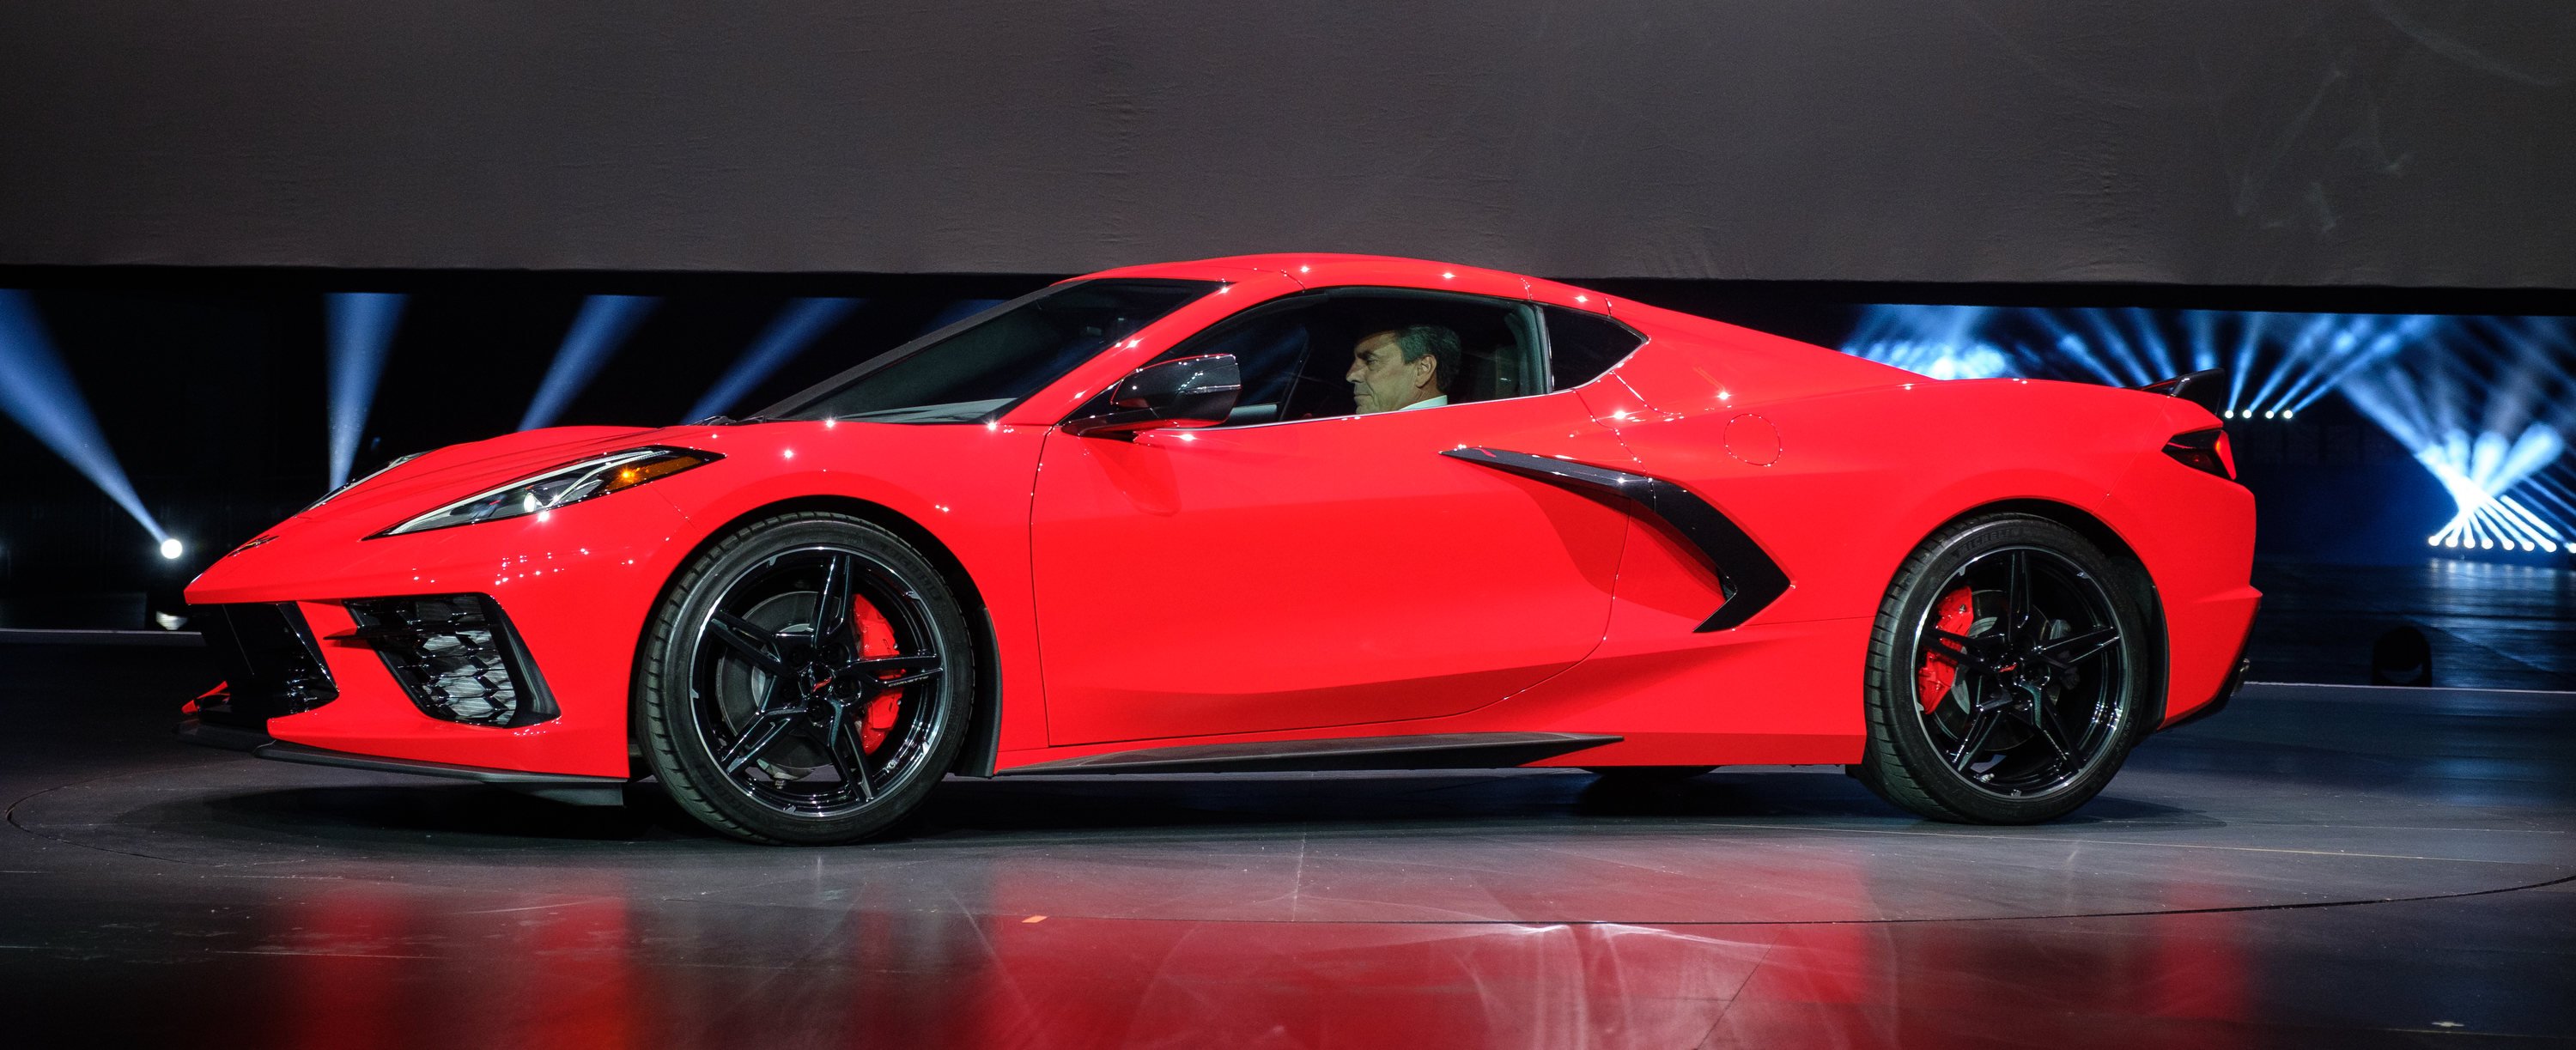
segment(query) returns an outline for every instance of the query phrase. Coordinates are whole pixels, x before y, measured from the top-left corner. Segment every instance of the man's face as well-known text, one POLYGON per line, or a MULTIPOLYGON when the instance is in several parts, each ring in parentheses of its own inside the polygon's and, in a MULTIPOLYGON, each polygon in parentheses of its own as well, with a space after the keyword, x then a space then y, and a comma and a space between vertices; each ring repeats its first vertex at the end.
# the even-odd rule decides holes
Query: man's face
POLYGON ((1356 410, 1360 414, 1393 411, 1436 394, 1431 386, 1436 358, 1427 354, 1412 362, 1404 362, 1400 348, 1391 333, 1377 333, 1361 340, 1354 348, 1354 360, 1345 377, 1352 384, 1356 410))

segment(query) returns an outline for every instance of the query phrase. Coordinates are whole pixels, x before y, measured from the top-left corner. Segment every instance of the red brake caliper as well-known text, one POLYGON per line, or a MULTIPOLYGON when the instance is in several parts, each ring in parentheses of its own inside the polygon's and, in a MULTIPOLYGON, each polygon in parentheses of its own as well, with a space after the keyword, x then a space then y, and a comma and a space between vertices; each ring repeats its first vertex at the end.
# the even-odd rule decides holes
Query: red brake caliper
MULTIPOLYGON (((860 655, 864 658, 878 658, 899 655, 892 626, 888 618, 864 598, 854 600, 854 619, 860 639, 860 655)), ((860 741, 863 753, 872 754, 881 746, 896 720, 903 691, 897 688, 880 695, 868 706, 860 728, 860 741)), ((893 678, 905 673, 899 669, 883 672, 879 678, 893 678)))
MULTIPOLYGON (((1954 684, 1958 669, 1957 661, 1941 648, 1927 646, 1923 662, 1917 673, 1918 696, 1927 712, 1935 710, 1954 684)), ((1960 636, 1967 635, 1974 622, 1974 601, 1971 589, 1963 585, 1942 596, 1936 607, 1939 616, 1934 625, 1938 630, 1960 636)))

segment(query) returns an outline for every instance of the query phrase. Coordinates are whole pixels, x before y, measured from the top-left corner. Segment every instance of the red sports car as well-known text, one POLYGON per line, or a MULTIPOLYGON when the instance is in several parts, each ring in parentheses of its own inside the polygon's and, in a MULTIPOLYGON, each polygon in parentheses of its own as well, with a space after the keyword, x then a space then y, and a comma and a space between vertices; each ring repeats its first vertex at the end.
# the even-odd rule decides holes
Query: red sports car
POLYGON ((839 843, 876 835, 948 776, 1250 770, 1574 767, 1613 777, 1677 776, 1727 764, 1842 764, 1889 801, 1936 820, 2005 823, 2050 820, 2088 801, 2147 733, 2216 711, 2236 686, 2258 593, 2248 585, 2254 517, 2201 373, 2139 391, 2031 380, 1938 381, 1813 346, 1519 275, 1377 256, 1274 255, 1131 267, 1060 283, 876 357, 755 416, 664 428, 569 427, 519 433, 402 459, 226 554, 189 588, 229 681, 195 702, 185 735, 282 759, 473 778, 561 796, 613 792, 647 776, 711 828, 755 842, 839 843))

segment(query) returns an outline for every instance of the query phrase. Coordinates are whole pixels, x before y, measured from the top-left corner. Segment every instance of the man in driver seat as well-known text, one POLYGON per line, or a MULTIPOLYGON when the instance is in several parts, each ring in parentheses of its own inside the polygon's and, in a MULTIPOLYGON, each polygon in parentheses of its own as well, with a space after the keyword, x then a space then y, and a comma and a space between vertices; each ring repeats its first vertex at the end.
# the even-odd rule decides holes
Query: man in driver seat
POLYGON ((1354 360, 1345 377, 1352 385, 1357 414, 1364 414, 1437 407, 1450 403, 1446 394, 1462 356, 1462 341, 1456 332, 1444 326, 1416 324, 1375 332, 1359 340, 1354 349, 1354 360))

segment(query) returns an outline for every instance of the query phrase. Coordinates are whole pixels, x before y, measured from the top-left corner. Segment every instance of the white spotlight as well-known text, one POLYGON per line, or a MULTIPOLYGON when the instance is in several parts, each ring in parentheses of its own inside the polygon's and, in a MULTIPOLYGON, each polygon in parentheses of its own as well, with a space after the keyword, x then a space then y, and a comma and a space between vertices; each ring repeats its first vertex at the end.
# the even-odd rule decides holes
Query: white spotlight
POLYGON ((2277 418, 2277 410, 2267 410, 2263 415, 2268 419, 2277 418))
POLYGON ((2294 417, 2295 413, 2294 410, 2284 410, 2282 413, 2282 419, 2288 419, 2294 417))
POLYGON ((181 557, 184 552, 183 544, 177 538, 165 538, 160 543, 158 549, 161 556, 168 560, 175 560, 181 557))

